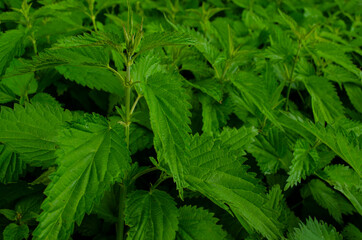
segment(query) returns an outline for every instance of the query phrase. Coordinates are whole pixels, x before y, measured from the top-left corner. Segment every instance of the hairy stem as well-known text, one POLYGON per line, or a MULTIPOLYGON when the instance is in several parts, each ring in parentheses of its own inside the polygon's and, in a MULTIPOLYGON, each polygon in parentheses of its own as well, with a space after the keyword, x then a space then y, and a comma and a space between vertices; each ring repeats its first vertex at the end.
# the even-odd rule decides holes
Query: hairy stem
POLYGON ((127 192, 127 187, 124 183, 120 184, 120 188, 119 197, 120 197, 119 201, 118 220, 119 220, 117 224, 117 240, 123 240, 124 234, 124 226, 125 212, 125 208, 127 192))
POLYGON ((298 49, 295 57, 293 63, 291 70, 290 75, 288 79, 288 87, 286 101, 285 110, 288 111, 289 99, 291 90, 291 86, 293 81, 293 76, 297 61, 298 61, 299 56, 301 48, 302 45, 300 39, 298 42, 298 49))
MULTIPOLYGON (((126 110, 125 129, 125 139, 127 146, 128 150, 129 148, 130 140, 130 135, 131 113, 131 103, 130 105, 131 97, 131 91, 132 83, 131 74, 130 74, 132 62, 130 56, 128 59, 126 73, 126 78, 124 83, 125 89, 125 106, 126 110)), ((117 225, 117 240, 123 240, 124 234, 124 221, 125 215, 124 213, 125 209, 125 205, 127 193, 127 187, 124 180, 124 182, 120 185, 119 202, 118 222, 117 225)))

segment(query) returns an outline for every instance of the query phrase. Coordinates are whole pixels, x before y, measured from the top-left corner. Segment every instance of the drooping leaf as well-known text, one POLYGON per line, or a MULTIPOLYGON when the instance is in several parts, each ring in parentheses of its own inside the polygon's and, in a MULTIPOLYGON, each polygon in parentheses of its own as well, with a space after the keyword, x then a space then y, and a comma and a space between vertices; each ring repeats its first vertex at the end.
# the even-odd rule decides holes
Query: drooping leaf
POLYGON ((84 118, 69 125, 63 129, 58 137, 59 148, 57 151, 57 159, 58 169, 51 177, 52 182, 45 191, 47 197, 42 206, 43 211, 38 219, 40 223, 33 234, 36 239, 53 239, 64 240, 68 239, 73 230, 75 221, 79 225, 84 217, 85 213, 90 213, 95 203, 100 201, 104 193, 114 182, 122 177, 127 169, 129 169, 131 160, 129 151, 127 150, 123 135, 120 130, 121 126, 117 125, 111 128, 107 120, 100 116, 96 115, 86 115, 84 118))
POLYGON ((219 224, 217 226, 218 219, 214 218, 213 214, 203 209, 190 206, 184 206, 179 209, 179 221, 178 230, 176 234, 176 240, 221 240, 226 239, 226 233, 219 224))
POLYGON ((287 180, 287 183, 285 187, 287 189, 296 185, 301 182, 302 178, 304 180, 317 169, 320 159, 318 153, 315 148, 311 147, 307 141, 303 139, 298 139, 295 145, 294 150, 294 156, 292 160, 292 164, 290 167, 290 171, 288 172, 289 176, 287 180))
POLYGON ((315 46, 318 56, 325 58, 325 59, 333 62, 338 64, 356 75, 359 76, 360 72, 360 70, 353 64, 351 60, 345 53, 345 52, 344 48, 336 44, 328 43, 320 43, 315 46))
POLYGON ((344 194, 347 197, 358 212, 358 213, 362 215, 362 178, 354 171, 347 166, 339 165, 328 165, 320 175, 320 177, 331 185, 337 190, 344 194))
POLYGON ((24 107, 16 104, 13 109, 2 107, 0 115, 0 142, 1 142, 10 147, 16 152, 20 154, 20 158, 24 160, 27 163, 37 166, 48 166, 54 164, 55 157, 54 153, 56 148, 56 141, 57 131, 65 121, 73 120, 70 111, 64 111, 61 107, 47 104, 31 104, 27 103, 24 107))
POLYGON ((0 209, 0 214, 1 214, 7 218, 8 220, 12 221, 16 221, 16 217, 17 217, 16 211, 9 209, 0 209))
POLYGON ((222 86, 219 81, 215 78, 210 78, 212 79, 207 78, 207 79, 198 80, 194 82, 187 81, 187 83, 196 88, 200 90, 214 99, 216 100, 214 101, 221 102, 222 100, 223 94, 222 90, 222 86))
POLYGON ((334 227, 327 224, 322 221, 318 221, 317 219, 308 218, 305 224, 304 223, 300 223, 299 228, 296 228, 292 234, 291 232, 289 239, 292 240, 318 240, 322 239, 335 240, 343 240, 342 236, 338 233, 334 227))
POLYGON ((0 76, 4 74, 6 69, 15 56, 17 56, 21 55, 24 50, 23 42, 25 37, 25 35, 24 31, 20 30, 10 30, 5 33, 1 35, 0 36, 0 76))
POLYGON ((176 205, 172 197, 165 192, 156 190, 150 192, 139 190, 132 192, 128 197, 125 216, 126 224, 130 226, 127 239, 132 240, 162 240, 175 239, 176 231, 178 227, 178 211, 175 205, 176 205))
POLYGON ((320 77, 310 77, 305 79, 304 83, 305 83, 306 87, 312 98, 312 104, 313 114, 316 122, 322 122, 332 123, 339 118, 344 118, 344 111, 343 107, 335 90, 333 86, 327 79, 320 77))
POLYGON ((141 43, 141 46, 138 53, 139 54, 144 52, 155 48, 158 47, 177 45, 194 45, 197 41, 189 35, 184 33, 174 32, 162 32, 160 33, 155 33, 148 35, 146 35, 143 39, 141 43))
POLYGON ((83 86, 86 86, 92 89, 102 90, 108 92, 120 95, 124 94, 123 93, 123 84, 122 79, 117 77, 110 71, 105 68, 100 68, 89 66, 75 66, 68 65, 64 66, 59 66, 55 68, 61 73, 65 78, 75 82, 83 86))
POLYGON ((251 102, 272 122, 278 127, 282 126, 277 120, 275 114, 272 109, 269 99, 267 99, 268 94, 266 89, 265 84, 262 79, 248 72, 240 72, 236 74, 232 82, 247 100, 251 102))
POLYGON ((244 150, 253 140, 257 132, 254 128, 242 128, 238 130, 227 130, 221 134, 220 139, 214 139, 204 134, 203 136, 195 135, 191 141, 191 150, 190 157, 184 163, 184 167, 187 171, 186 180, 189 184, 190 188, 198 191, 226 210, 235 215, 242 224, 249 229, 254 229, 269 239, 280 239, 280 231, 278 222, 275 217, 272 210, 265 206, 266 200, 265 191, 253 174, 247 172, 248 167, 243 165, 244 159, 239 157, 245 154, 244 150))
POLYGON ((202 95, 201 97, 200 95, 200 101, 202 105, 202 107, 203 127, 202 128, 203 132, 210 135, 217 134, 220 132, 220 128, 224 126, 227 122, 227 117, 223 112, 221 108, 219 103, 215 101, 211 98, 207 96, 202 95))
POLYGON ((10 223, 5 229, 3 233, 3 236, 4 240, 20 240, 27 239, 29 235, 29 230, 28 226, 24 224, 18 225, 14 223, 10 223))
POLYGON ((349 240, 358 240, 362 238, 362 233, 356 226, 352 224, 348 224, 344 229, 342 233, 344 239, 349 240))
POLYGON ((362 88, 359 86, 351 83, 347 83, 343 85, 345 86, 344 87, 350 100, 352 104, 358 112, 362 113, 362 103, 361 98, 362 100, 362 88))
MULTIPOLYGON (((34 73, 28 73, 28 74, 13 76, 15 77, 10 77, 4 78, 1 82, 9 88, 14 93, 18 96, 24 96, 26 95, 35 93, 37 89, 38 85, 38 84, 35 78, 34 73)), ((14 59, 10 64, 6 71, 6 75, 11 75, 14 73, 16 73, 16 69, 24 66, 23 60, 14 59)))
POLYGON ((0 104, 7 103, 15 100, 16 99, 16 95, 5 85, 1 83, 0 84, 0 104))
POLYGON ((283 225, 283 229, 284 231, 291 230, 295 227, 297 227, 299 220, 295 215, 293 211, 289 208, 286 202, 286 199, 283 194, 281 187, 277 184, 276 183, 269 191, 267 195, 268 200, 266 205, 270 208, 276 211, 278 217, 277 218, 283 225))
POLYGON ((276 128, 272 128, 270 131, 266 131, 264 135, 259 135, 256 137, 256 141, 251 144, 247 150, 255 157, 258 164, 262 171, 266 174, 273 174, 277 172, 280 168, 288 170, 291 162, 292 157, 292 153, 289 148, 287 138, 283 132, 276 128))
POLYGON ((21 175, 22 174, 25 167, 25 163, 20 159, 18 155, 12 151, 10 147, 1 144, 0 147, 0 182, 5 183, 14 182, 18 180, 20 174, 21 175))
MULTIPOLYGON (((331 215, 337 222, 342 223, 342 214, 349 214, 353 213, 354 209, 352 205, 348 201, 335 191, 330 188, 323 182, 317 179, 314 179, 308 183, 305 187, 305 192, 310 192, 315 200, 321 207, 326 208, 331 215)), ((304 193, 303 195, 309 195, 304 193)))
POLYGON ((150 113, 151 125, 155 136, 154 141, 155 148, 158 154, 159 161, 167 163, 170 169, 182 197, 182 188, 185 187, 184 172, 181 160, 188 154, 188 143, 190 128, 189 129, 190 118, 188 96, 183 89, 181 83, 175 75, 172 75, 159 73, 149 77, 146 81, 142 82, 142 86, 144 90, 145 98, 149 107, 150 113))
MULTIPOLYGON (((320 141, 329 147, 333 151, 338 155, 345 161, 356 171, 359 176, 362 176, 362 161, 360 161, 360 157, 362 153, 357 137, 353 133, 349 133, 345 130, 340 127, 336 126, 336 127, 329 125, 325 127, 320 124, 314 124, 310 121, 294 115, 290 113, 284 113, 283 116, 290 120, 291 125, 287 125, 283 124, 283 126, 290 128, 292 130, 298 129, 300 127, 304 129, 314 136, 320 141)), ((310 141, 310 136, 306 140, 310 141)))

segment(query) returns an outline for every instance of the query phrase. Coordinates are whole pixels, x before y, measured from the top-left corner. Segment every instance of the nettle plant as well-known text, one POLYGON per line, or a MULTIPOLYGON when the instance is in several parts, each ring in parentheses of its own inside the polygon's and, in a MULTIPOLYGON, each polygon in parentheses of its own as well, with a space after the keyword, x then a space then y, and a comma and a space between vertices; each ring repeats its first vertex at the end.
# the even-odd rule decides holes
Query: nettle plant
POLYGON ((0 36, 0 183, 0 239, 65 239, 162 239, 166 240, 277 239, 305 240, 316 239, 361 239, 362 189, 361 131, 362 109, 361 52, 361 23, 358 11, 359 1, 241 1, 198 1, 192 0, 178 1, 58 0, 31 1, 23 0, 6 0, 0 3, 0 25, 3 32, 0 36))

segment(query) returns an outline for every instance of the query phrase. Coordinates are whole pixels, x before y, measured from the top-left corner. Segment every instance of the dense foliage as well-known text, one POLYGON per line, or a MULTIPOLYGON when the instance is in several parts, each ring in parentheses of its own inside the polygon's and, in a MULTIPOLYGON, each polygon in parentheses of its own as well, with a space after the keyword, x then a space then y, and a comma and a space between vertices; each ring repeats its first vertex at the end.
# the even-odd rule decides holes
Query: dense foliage
POLYGON ((362 223, 362 84, 361 63, 362 29, 360 0, 141 0, 2 0, 0 4, 0 204, 0 239, 9 240, 34 239, 47 240, 87 239, 182 240, 263 239, 318 240, 360 240, 362 223))

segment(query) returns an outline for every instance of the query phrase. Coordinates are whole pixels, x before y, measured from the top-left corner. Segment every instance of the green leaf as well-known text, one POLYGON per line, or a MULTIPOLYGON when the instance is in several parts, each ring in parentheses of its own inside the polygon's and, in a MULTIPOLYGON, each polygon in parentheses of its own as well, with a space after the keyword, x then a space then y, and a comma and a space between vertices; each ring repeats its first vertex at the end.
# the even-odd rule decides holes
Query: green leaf
POLYGON ((314 124, 310 121, 294 115, 290 113, 284 113, 283 115, 290 120, 291 120, 290 125, 283 125, 293 130, 296 128, 302 127, 310 133, 314 135, 317 139, 326 145, 346 162, 355 170, 360 177, 362 177, 362 162, 360 161, 360 157, 362 154, 358 141, 357 137, 352 133, 347 133, 345 130, 338 126, 334 127, 329 124, 326 128, 320 124, 314 124))
POLYGON ((21 217, 21 221, 23 222, 27 222, 39 216, 40 211, 40 207, 44 199, 43 195, 41 194, 32 194, 34 195, 27 196, 16 203, 15 207, 16 211, 21 217))
POLYGON ((337 119, 344 117, 344 111, 343 107, 335 90, 332 84, 325 78, 319 77, 314 76, 314 77, 305 78, 304 81, 306 87, 312 98, 312 104, 313 114, 316 122, 322 122, 333 123, 337 119))
MULTIPOLYGON (((164 72, 161 63, 160 58, 154 55, 153 52, 149 52, 143 56, 138 59, 136 63, 132 66, 131 71, 131 76, 134 82, 146 82, 149 77, 155 73, 164 72)), ((139 94, 143 94, 143 90, 138 83, 135 87, 139 94)))
POLYGON ((18 225, 14 223, 10 223, 5 229, 3 233, 3 236, 4 240, 20 240, 27 239, 29 235, 29 229, 27 225, 21 224, 23 225, 18 225))
MULTIPOLYGON (((19 96, 23 97, 36 92, 38 85, 38 84, 34 76, 34 73, 28 73, 28 74, 13 76, 15 77, 9 77, 5 78, 0 82, 9 88, 12 92, 19 96)), ((17 72, 16 69, 21 67, 25 65, 24 64, 21 60, 15 60, 11 61, 10 65, 6 71, 6 75, 12 75, 12 74, 17 72)))
POLYGON ((315 47, 317 55, 324 58, 325 59, 331 61, 340 65, 349 71, 353 73, 358 76, 359 76, 360 72, 360 70, 353 64, 351 60, 345 53, 345 51, 343 47, 339 45, 331 43, 324 42, 316 45, 315 47))
POLYGON ((214 214, 207 211, 202 208, 198 208, 190 206, 184 206, 179 209, 179 228, 176 234, 176 240, 221 240, 226 239, 227 234, 220 225, 217 225, 218 219, 213 216, 214 214))
POLYGON ((350 83, 346 83, 345 82, 344 87, 350 100, 352 104, 358 112, 362 113, 362 100, 361 102, 362 96, 362 88, 359 86, 355 84, 350 83))
POLYGON ((220 132, 220 128, 226 125, 227 121, 227 117, 223 112, 221 108, 221 104, 220 103, 215 101, 211 98, 207 96, 201 95, 199 99, 202 105, 202 114, 203 126, 202 128, 203 132, 210 135, 217 134, 220 132))
POLYGON ((200 90, 204 93, 213 98, 215 101, 220 102, 222 101, 223 95, 222 86, 220 83, 220 81, 215 78, 208 78, 206 79, 198 80, 194 82, 186 81, 189 85, 200 90))
POLYGON ((25 34, 24 31, 20 30, 10 30, 5 33, 1 35, 0 36, 0 77, 4 74, 6 69, 15 56, 20 56, 23 52, 24 51, 23 42, 25 38, 25 34))
POLYGON ((35 166, 48 166, 54 164, 55 157, 54 153, 56 148, 56 141, 57 131, 65 121, 69 121, 73 118, 69 111, 64 111, 61 107, 47 104, 32 104, 26 103, 24 107, 16 104, 13 109, 6 107, 1 107, 0 118, 0 141, 12 148, 15 152, 20 154, 20 158, 24 160, 25 162, 35 166))
POLYGON ((291 230, 298 225, 299 220, 295 215, 293 211, 291 211, 286 202, 286 200, 283 194, 282 190, 278 184, 275 184, 269 191, 267 196, 268 200, 268 201, 266 205, 270 208, 276 211, 278 218, 278 219, 283 225, 283 230, 291 230))
POLYGON ((232 82, 247 100, 251 102, 272 122, 278 127, 282 128, 280 124, 277 120, 275 114, 272 109, 269 99, 267 99, 268 94, 263 79, 254 75, 254 74, 247 72, 240 72, 234 75, 236 76, 232 80, 232 82))
POLYGON ((287 183, 285 189, 295 186, 303 180, 301 179, 305 180, 307 176, 311 175, 318 167, 320 158, 316 149, 310 146, 310 145, 306 140, 302 139, 298 139, 295 145, 293 154, 294 156, 292 160, 292 164, 288 173, 289 177, 288 176, 287 183))
POLYGON ((362 238, 362 233, 356 226, 352 224, 348 224, 344 229, 342 233, 344 239, 349 240, 358 240, 362 238))
POLYGON ((321 174, 319 174, 320 177, 331 185, 337 190, 344 194, 350 201, 356 209, 361 216, 362 214, 362 178, 354 171, 347 166, 339 165, 331 165, 327 166, 321 174))
POLYGON ((353 213, 354 209, 352 205, 341 195, 337 192, 328 187, 326 184, 318 179, 313 179, 305 186, 306 190, 303 191, 309 191, 317 203, 322 207, 328 210, 330 214, 337 222, 341 223, 343 222, 342 218, 342 214, 349 214, 353 213))
POLYGON ((334 240, 342 240, 342 236, 338 233, 334 227, 327 224, 322 221, 319 221, 315 219, 310 218, 306 220, 306 224, 300 223, 299 228, 296 228, 292 234, 291 232, 289 239, 292 240, 319 240, 323 239, 334 240))
POLYGON ((36 239, 48 240, 52 239, 57 240, 65 240, 69 238, 74 228, 74 222, 80 224, 85 214, 91 212, 94 204, 100 202, 104 193, 116 180, 120 180, 130 166, 130 154, 126 147, 125 141, 120 129, 123 126, 117 125, 112 128, 106 119, 97 115, 86 115, 83 119, 70 124, 61 131, 58 138, 59 149, 57 151, 57 157, 58 170, 50 176, 52 181, 45 191, 47 197, 42 206, 43 211, 38 219, 40 223, 33 234, 36 239))
POLYGON ((16 95, 5 85, 1 83, 0 84, 0 104, 11 102, 15 100, 16 99, 16 95))
POLYGON ((176 232, 178 225, 178 211, 175 205, 176 205, 172 197, 165 192, 157 190, 150 192, 138 190, 132 193, 128 196, 125 216, 126 224, 130 226, 127 239, 132 240, 162 240, 175 239, 176 232))
POLYGON ((14 182, 18 180, 20 174, 21 175, 22 174, 25 167, 26 166, 24 162, 20 159, 18 155, 12 151, 12 149, 7 146, 0 144, 0 182, 5 183, 14 182))
POLYGON ((175 75, 157 73, 149 77, 146 81, 142 82, 142 86, 144 90, 144 95, 150 110, 150 117, 152 129, 154 133, 154 143, 158 156, 158 160, 167 163, 170 169, 181 195, 182 197, 182 190, 185 186, 184 173, 182 162, 182 159, 188 154, 188 143, 190 128, 189 129, 190 117, 188 96, 183 88, 181 83, 175 75))
POLYGON ((122 95, 124 90, 123 85, 122 79, 119 78, 112 73, 112 72, 105 68, 99 68, 91 66, 75 66, 67 65, 65 66, 60 66, 56 67, 57 71, 62 74, 65 78, 75 82, 83 86, 86 86, 93 89, 101 90, 119 95, 122 95))
POLYGON ((240 222, 246 227, 254 229, 269 239, 280 239, 280 234, 279 225, 274 215, 273 211, 265 206, 266 200, 265 190, 256 178, 254 174, 247 172, 248 167, 243 165, 244 159, 239 157, 245 154, 244 150, 253 140, 257 132, 254 128, 247 128, 243 127, 238 130, 226 130, 221 134, 220 139, 214 139, 206 135, 195 135, 191 141, 191 150, 190 157, 184 163, 184 167, 187 173, 186 180, 189 184, 189 188, 198 191, 210 199, 218 205, 237 217, 240 222))
POLYGON ((271 130, 264 132, 264 135, 258 135, 255 142, 251 144, 247 150, 255 157, 258 164, 260 168, 264 174, 273 174, 277 172, 281 168, 288 170, 292 159, 292 154, 289 148, 288 144, 288 140, 284 133, 279 130, 279 129, 274 127, 271 130))
POLYGON ((16 211, 8 209, 0 209, 0 214, 1 214, 7 218, 8 220, 12 221, 16 221, 17 214, 16 211))
POLYGON ((162 32, 160 33, 155 33, 148 35, 145 36, 141 42, 141 46, 138 53, 139 54, 157 47, 160 47, 176 45, 194 45, 197 41, 189 35, 184 33, 174 32, 162 32))

